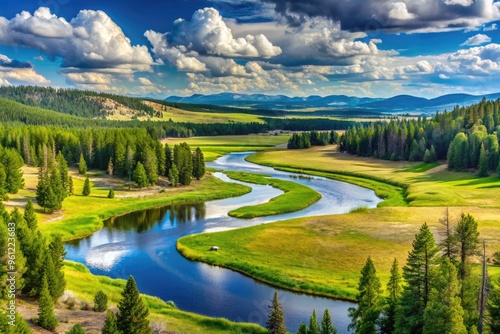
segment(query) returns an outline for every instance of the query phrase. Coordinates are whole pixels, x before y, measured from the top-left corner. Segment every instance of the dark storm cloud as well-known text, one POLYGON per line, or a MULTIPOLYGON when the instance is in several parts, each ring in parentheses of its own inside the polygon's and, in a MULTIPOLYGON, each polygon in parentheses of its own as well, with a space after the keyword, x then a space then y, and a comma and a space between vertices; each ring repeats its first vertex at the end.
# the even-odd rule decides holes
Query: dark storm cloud
POLYGON ((21 69, 26 68, 32 68, 32 66, 31 64, 27 62, 23 62, 16 60, 10 59, 2 55, 0 55, 0 67, 9 68, 17 68, 21 69))
POLYGON ((398 31, 433 30, 474 27, 499 18, 499 2, 495 3, 491 0, 367 0, 262 0, 274 4, 276 12, 286 19, 290 26, 300 26, 311 17, 324 17, 340 22, 343 30, 356 31, 364 31, 380 29, 398 31))

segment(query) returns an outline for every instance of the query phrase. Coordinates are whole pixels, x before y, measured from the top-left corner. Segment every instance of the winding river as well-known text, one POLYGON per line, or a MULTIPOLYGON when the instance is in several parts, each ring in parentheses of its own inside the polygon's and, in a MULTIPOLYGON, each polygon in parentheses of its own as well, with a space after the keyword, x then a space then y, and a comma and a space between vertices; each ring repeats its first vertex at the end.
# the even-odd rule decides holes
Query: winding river
MULTIPOLYGON (((253 188, 251 193, 238 197, 191 205, 184 204, 174 205, 131 213, 108 221, 103 229, 84 239, 74 241, 66 245, 67 259, 83 263, 95 274, 125 279, 133 274, 142 293, 157 296, 166 301, 173 300, 179 309, 215 317, 224 317, 234 321, 252 322, 265 325, 269 305, 275 288, 233 271, 187 260, 176 251, 176 240, 183 236, 197 233, 218 231, 300 217, 345 213, 358 206, 375 207, 380 200, 372 190, 320 177, 304 177, 247 162, 245 158, 251 153, 230 153, 206 165, 223 171, 213 174, 223 180, 245 184, 253 188), (226 213, 238 207, 266 202, 283 192, 269 186, 250 184, 231 180, 221 172, 232 170, 271 175, 276 178, 289 180, 306 185, 321 193, 322 198, 306 209, 292 213, 246 220, 229 217, 226 213)), ((348 318, 347 310, 353 303, 300 294, 278 289, 284 312, 287 330, 295 332, 302 321, 307 322, 314 307, 320 317, 326 307, 331 311, 334 323, 340 333, 347 333, 348 318)))

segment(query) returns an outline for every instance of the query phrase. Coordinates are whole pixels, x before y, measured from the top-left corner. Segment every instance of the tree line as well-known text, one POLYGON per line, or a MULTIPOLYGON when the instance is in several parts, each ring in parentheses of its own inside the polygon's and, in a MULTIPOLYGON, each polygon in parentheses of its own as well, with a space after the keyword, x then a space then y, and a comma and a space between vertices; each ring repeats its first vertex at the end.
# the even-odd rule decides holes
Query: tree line
POLYGON ((336 144, 339 142, 340 136, 337 132, 333 130, 329 132, 322 132, 314 131, 298 133, 293 133, 288 142, 287 147, 289 149, 300 149, 309 148, 313 146, 324 146, 328 144, 336 144))
POLYGON ((437 113, 433 118, 419 118, 415 120, 393 120, 385 123, 381 122, 365 126, 361 124, 349 128, 341 138, 339 147, 342 151, 363 156, 369 156, 383 159, 433 162, 439 159, 447 159, 451 170, 463 170, 471 168, 482 170, 481 175, 486 176, 489 171, 498 169, 499 155, 500 124, 499 119, 500 99, 495 101, 487 101, 483 99, 480 103, 465 107, 456 107, 450 112, 437 113))

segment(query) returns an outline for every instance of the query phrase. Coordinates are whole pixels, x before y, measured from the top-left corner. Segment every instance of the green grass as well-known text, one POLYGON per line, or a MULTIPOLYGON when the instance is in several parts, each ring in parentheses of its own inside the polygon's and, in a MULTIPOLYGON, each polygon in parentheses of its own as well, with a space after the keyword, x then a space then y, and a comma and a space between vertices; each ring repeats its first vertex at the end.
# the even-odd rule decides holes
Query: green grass
MULTIPOLYGON (((150 319, 159 319, 168 322, 168 330, 189 333, 199 334, 236 333, 268 333, 265 329, 255 324, 237 323, 221 318, 212 318, 182 311, 176 308, 172 302, 166 302, 156 297, 146 295, 142 295, 142 299, 147 306, 150 312, 150 319)), ((121 293, 125 287, 126 281, 121 279, 112 279, 106 276, 98 276, 94 275, 82 264, 70 261, 66 261, 64 266, 65 276, 67 283, 67 289, 73 291, 78 299, 84 301, 92 305, 94 296, 100 289, 107 294, 110 306, 116 306, 121 298, 121 293)))
POLYGON ((270 185, 283 191, 283 194, 273 198, 266 203, 250 206, 241 207, 237 209, 233 210, 228 213, 231 216, 239 218, 248 219, 258 217, 274 215, 298 211, 308 207, 320 199, 321 195, 314 190, 306 186, 289 181, 281 180, 259 175, 243 172, 226 172, 227 176, 233 179, 246 182, 263 185, 270 185))

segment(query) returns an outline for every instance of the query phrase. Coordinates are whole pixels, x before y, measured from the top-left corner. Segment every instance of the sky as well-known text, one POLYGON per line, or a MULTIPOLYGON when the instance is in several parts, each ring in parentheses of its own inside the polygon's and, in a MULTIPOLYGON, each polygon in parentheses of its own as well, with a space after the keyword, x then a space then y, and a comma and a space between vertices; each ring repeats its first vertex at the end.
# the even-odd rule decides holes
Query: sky
POLYGON ((294 96, 345 94, 350 96, 387 97, 403 94, 431 97, 452 93, 486 94, 500 92, 500 1, 486 0, 184 0, 105 0, 18 0, 0 2, 0 85, 35 85, 92 90, 136 96, 163 98, 171 95, 214 94, 221 92, 279 94, 294 96))

